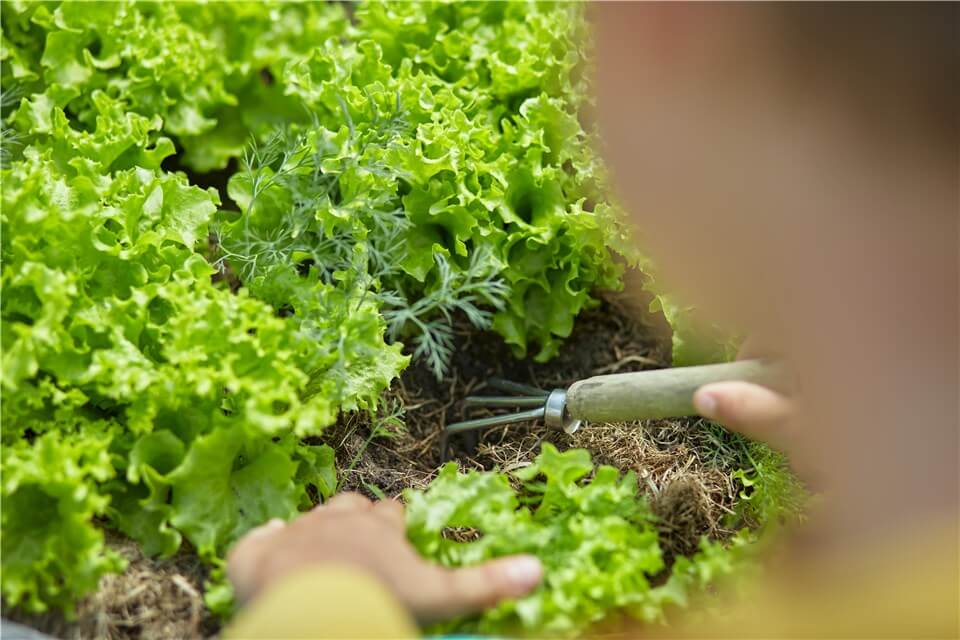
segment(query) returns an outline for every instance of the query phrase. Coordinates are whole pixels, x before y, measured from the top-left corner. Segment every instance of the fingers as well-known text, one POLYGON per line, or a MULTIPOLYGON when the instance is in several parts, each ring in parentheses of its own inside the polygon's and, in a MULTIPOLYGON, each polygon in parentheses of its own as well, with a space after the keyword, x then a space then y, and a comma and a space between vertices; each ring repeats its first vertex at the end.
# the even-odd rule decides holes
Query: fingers
POLYGON ((227 558, 227 570, 229 578, 234 585, 238 599, 242 602, 248 599, 252 595, 256 581, 256 575, 263 555, 270 550, 271 540, 275 534, 283 530, 286 524, 283 520, 275 518, 253 529, 252 529, 237 542, 230 551, 227 558))
POLYGON ((281 518, 273 518, 272 519, 261 525, 250 530, 246 535, 247 539, 251 539, 255 540, 260 538, 264 538, 282 529, 286 524, 281 518))
POLYGON ((404 507, 398 500, 384 499, 374 504, 372 508, 373 513, 398 529, 402 529, 405 525, 404 507))
POLYGON ((708 384, 695 391, 693 399, 694 407, 701 416, 715 420, 730 428, 748 435, 761 437, 768 436, 770 431, 787 420, 792 412, 792 404, 786 397, 765 387, 747 382, 731 381, 708 384))
POLYGON ((403 505, 398 500, 384 499, 374 502, 359 493, 347 492, 336 495, 327 502, 314 507, 310 513, 310 519, 327 518, 331 516, 369 513, 375 516, 381 521, 389 525, 391 529, 402 532, 405 527, 405 518, 403 505))
POLYGON ((480 611, 489 607, 506 598, 516 598, 527 594, 539 585, 543 577, 543 567, 535 556, 518 555, 498 559, 476 566, 450 570, 435 568, 437 578, 428 585, 421 584, 420 601, 414 603, 414 612, 420 622, 425 623, 480 611))
POLYGON ((319 515, 335 513, 341 513, 369 511, 391 525, 402 528, 405 523, 403 504, 396 500, 385 499, 373 502, 361 494, 350 492, 338 494, 326 503, 318 506, 313 511, 319 515))
POLYGON ((340 511, 356 511, 365 510, 370 508, 374 505, 369 499, 360 494, 352 492, 344 492, 336 495, 327 502, 318 508, 325 512, 340 511))
POLYGON ((238 557, 242 559, 252 555, 258 549, 275 533, 283 529, 286 523, 282 519, 274 518, 263 524, 250 530, 234 545, 229 554, 228 559, 231 560, 238 557))

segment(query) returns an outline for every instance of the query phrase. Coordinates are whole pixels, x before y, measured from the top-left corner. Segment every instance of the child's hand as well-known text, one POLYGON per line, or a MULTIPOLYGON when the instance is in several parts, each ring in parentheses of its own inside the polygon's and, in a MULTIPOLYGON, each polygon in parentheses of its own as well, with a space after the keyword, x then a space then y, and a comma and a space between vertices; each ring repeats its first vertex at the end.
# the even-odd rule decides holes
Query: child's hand
MULTIPOLYGON (((726 381, 704 385, 695 392, 693 398, 694 406, 699 415, 716 421, 751 438, 764 441, 784 451, 789 451, 793 448, 788 425, 794 413, 793 401, 778 391, 757 384, 740 381, 726 381)), ((746 359, 762 357, 771 355, 748 338, 741 347, 736 359, 746 359)))
POLYGON ((449 569, 428 562, 420 557, 405 537, 403 506, 398 501, 384 500, 374 503, 357 493, 343 493, 288 523, 276 519, 251 531, 236 543, 228 557, 228 573, 240 601, 249 600, 274 581, 295 570, 314 565, 346 566, 368 572, 382 581, 422 624, 470 613, 492 606, 502 599, 526 595, 540 583, 543 571, 539 562, 534 556, 511 556, 468 568, 449 569))
POLYGON ((694 405, 698 413, 703 417, 715 420, 729 428, 754 438, 766 440, 774 438, 792 413, 792 405, 790 400, 779 393, 761 385, 739 381, 726 381, 705 385, 696 391, 693 398, 694 405))

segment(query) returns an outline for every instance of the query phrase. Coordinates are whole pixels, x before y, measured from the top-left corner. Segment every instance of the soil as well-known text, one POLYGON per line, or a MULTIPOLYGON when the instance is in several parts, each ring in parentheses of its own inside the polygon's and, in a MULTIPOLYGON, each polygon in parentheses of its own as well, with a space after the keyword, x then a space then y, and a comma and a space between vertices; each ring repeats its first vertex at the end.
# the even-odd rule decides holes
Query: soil
MULTIPOLYGON (((465 324, 457 326, 459 350, 445 379, 437 380, 424 365, 412 364, 387 394, 387 409, 404 407, 402 427, 356 415, 343 418, 321 438, 336 449, 342 490, 356 490, 371 496, 400 497, 404 489, 425 487, 444 460, 456 460, 462 468, 510 471, 531 463, 543 442, 551 442, 560 450, 578 446, 592 451, 594 461, 637 473, 639 487, 658 517, 662 549, 669 565, 676 555, 692 553, 702 535, 721 540, 733 532, 724 526, 725 515, 731 513, 738 493, 730 474, 740 460, 715 429, 707 429, 695 418, 609 425, 587 424, 572 436, 546 429, 542 424, 511 425, 453 437, 444 449, 443 425, 466 418, 462 402, 466 395, 490 393, 485 384, 492 375, 546 389, 569 386, 573 381, 594 375, 669 366, 669 331, 662 316, 650 315, 642 295, 605 295, 597 307, 583 313, 558 357, 546 364, 515 358, 497 335, 478 331, 465 324)), ((129 558, 129 567, 123 575, 104 577, 98 592, 79 604, 77 621, 69 624, 57 615, 26 617, 6 610, 3 615, 62 638, 199 638, 216 633, 217 625, 203 606, 202 587, 205 571, 189 551, 167 560, 145 558, 132 542, 108 533, 108 543, 129 558)))
POLYGON ((218 624, 204 606, 202 585, 206 572, 196 555, 185 550, 168 559, 152 559, 144 556, 135 542, 106 530, 106 543, 126 558, 128 563, 125 573, 103 577, 97 592, 78 604, 75 621, 68 621, 57 610, 41 615, 30 615, 4 608, 3 617, 36 629, 62 640, 88 640, 93 638, 112 640, 139 638, 143 640, 185 640, 215 636, 218 624))

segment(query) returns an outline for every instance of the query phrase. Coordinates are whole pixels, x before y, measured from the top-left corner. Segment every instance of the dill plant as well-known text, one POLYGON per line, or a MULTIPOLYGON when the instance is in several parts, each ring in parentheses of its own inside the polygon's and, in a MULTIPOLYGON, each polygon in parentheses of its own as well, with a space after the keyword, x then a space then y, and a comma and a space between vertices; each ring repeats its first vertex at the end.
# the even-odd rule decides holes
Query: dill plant
POLYGON ((450 363, 454 322, 461 317, 480 329, 493 328, 522 356, 531 350, 538 361, 553 357, 580 310, 594 304, 593 290, 619 287, 621 267, 612 248, 623 227, 605 196, 605 176, 590 147, 591 134, 583 129, 576 115, 585 100, 582 9, 576 5, 510 4, 369 4, 357 6, 356 23, 342 38, 328 40, 287 64, 280 81, 310 116, 308 122, 291 125, 249 148, 241 171, 230 181, 229 192, 241 209, 238 220, 224 219, 218 235, 225 259, 253 293, 280 307, 295 306, 270 292, 274 280, 293 276, 349 290, 351 295, 374 301, 389 324, 388 337, 411 344, 411 352, 441 378, 450 363), (505 73, 503 56, 516 57, 517 74, 505 73))

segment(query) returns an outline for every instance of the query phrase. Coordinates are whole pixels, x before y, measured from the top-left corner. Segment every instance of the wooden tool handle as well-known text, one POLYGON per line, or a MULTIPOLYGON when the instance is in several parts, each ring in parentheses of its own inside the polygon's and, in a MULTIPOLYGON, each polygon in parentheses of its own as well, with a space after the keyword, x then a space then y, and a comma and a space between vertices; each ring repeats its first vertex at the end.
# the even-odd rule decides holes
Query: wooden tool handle
POLYGON ((575 383, 567 390, 566 403, 568 412, 574 419, 608 423, 695 415, 692 399, 694 391, 704 384, 722 381, 743 381, 771 385, 777 377, 775 367, 768 363, 757 360, 745 360, 736 362, 596 376, 575 383))

